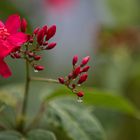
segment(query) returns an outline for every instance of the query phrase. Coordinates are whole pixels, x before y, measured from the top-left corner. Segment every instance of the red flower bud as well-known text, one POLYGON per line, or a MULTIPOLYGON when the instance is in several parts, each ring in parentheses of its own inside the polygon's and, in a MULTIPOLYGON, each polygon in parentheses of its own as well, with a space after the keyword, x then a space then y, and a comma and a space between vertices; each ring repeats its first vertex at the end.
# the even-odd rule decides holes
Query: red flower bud
POLYGON ((43 28, 45 35, 47 32, 47 25, 43 26, 42 30, 43 28))
POLYGON ((76 85, 74 84, 72 84, 72 88, 75 89, 76 87, 76 85))
POLYGON ((35 35, 38 34, 38 33, 40 29, 38 26, 37 28, 35 28, 33 32, 35 35))
POLYGON ((44 70, 44 67, 39 65, 35 66, 34 65, 34 69, 39 71, 44 70))
POLYGON ((59 83, 64 84, 65 82, 63 77, 59 77, 59 79, 58 77, 59 83))
POLYGON ((43 42, 43 46, 49 45, 48 44, 47 40, 46 42, 43 42))
POLYGON ((26 31, 27 26, 27 22, 25 18, 24 17, 21 21, 21 31, 24 32, 26 31))
POLYGON ((90 66, 86 66, 80 71, 83 72, 87 72, 89 70, 90 66))
POLYGON ((78 84, 81 84, 87 80, 88 75, 86 74, 82 74, 84 75, 81 75, 79 79, 78 84))
POLYGON ((31 43, 33 43, 33 38, 30 38, 29 41, 31 43))
POLYGON ((68 79, 70 79, 74 76, 72 75, 74 74, 70 73, 69 72, 68 79))
POLYGON ((15 59, 15 58, 14 54, 10 54, 11 58, 15 59))
POLYGON ((14 56, 14 57, 18 59, 22 57, 21 56, 19 53, 15 53, 14 56))
POLYGON ((34 58, 34 60, 40 60, 41 58, 41 56, 37 55, 35 55, 34 58))
POLYGON ((73 58, 72 63, 74 66, 78 61, 78 56, 76 54, 73 58))
POLYGON ((48 30, 47 33, 46 41, 47 39, 47 41, 55 35, 56 31, 56 25, 52 25, 48 30))
POLYGON ((78 98, 79 97, 83 97, 84 96, 84 92, 81 91, 77 93, 78 98))
POLYGON ((35 54, 32 52, 27 52, 28 56, 30 57, 34 57, 35 54))
POLYGON ((44 36, 45 34, 44 29, 41 29, 37 34, 37 41, 39 45, 42 45, 43 43, 44 36))
POLYGON ((83 66, 87 64, 90 58, 91 57, 87 56, 84 58, 83 59, 81 63, 81 66, 83 66))
POLYGON ((73 72, 73 78, 76 78, 80 73, 80 66, 79 66, 76 68, 75 69, 73 72))
POLYGON ((56 44, 57 43, 53 42, 47 45, 49 46, 46 47, 46 51, 47 50, 53 49, 56 45, 56 44))

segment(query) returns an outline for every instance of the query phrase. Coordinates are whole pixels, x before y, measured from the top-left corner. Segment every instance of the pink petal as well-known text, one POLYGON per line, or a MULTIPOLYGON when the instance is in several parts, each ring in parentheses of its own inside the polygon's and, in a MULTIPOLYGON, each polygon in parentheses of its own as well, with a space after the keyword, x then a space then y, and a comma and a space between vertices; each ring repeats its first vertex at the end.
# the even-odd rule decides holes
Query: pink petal
POLYGON ((13 46, 6 41, 0 40, 0 59, 4 58, 5 57, 12 51, 13 47, 13 46))
POLYGON ((4 77, 5 78, 7 78, 11 76, 12 74, 8 66, 4 61, 5 60, 0 59, 0 75, 4 77))
POLYGON ((4 25, 2 21, 0 21, 0 28, 3 27, 4 27, 4 25))
POLYGON ((28 35, 25 34, 21 32, 18 32, 18 33, 10 35, 7 39, 8 43, 9 43, 16 47, 21 45, 27 41, 28 39, 28 35))
POLYGON ((15 14, 16 15, 13 15, 9 16, 5 24, 6 27, 9 33, 16 33, 20 27, 20 16, 15 14))

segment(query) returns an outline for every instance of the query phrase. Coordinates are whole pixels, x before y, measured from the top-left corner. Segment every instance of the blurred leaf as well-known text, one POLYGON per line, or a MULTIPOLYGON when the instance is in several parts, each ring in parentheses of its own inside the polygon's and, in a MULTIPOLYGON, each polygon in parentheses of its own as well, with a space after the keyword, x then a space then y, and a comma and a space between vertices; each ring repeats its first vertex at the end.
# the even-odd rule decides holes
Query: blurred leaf
MULTIPOLYGON (((129 100, 122 96, 113 94, 113 93, 105 91, 95 89, 91 88, 84 88, 80 90, 84 91, 85 95, 83 98, 85 104, 92 105, 99 107, 109 108, 110 109, 114 109, 121 112, 128 114, 137 118, 140 118, 140 113, 139 111, 129 100)), ((50 101, 54 98, 60 96, 68 96, 73 95, 69 93, 69 94, 66 95, 66 93, 70 92, 65 88, 62 88, 56 91, 50 96, 48 98, 49 102, 50 101)))
MULTIPOLYGON (((49 102, 49 105, 47 109, 46 117, 46 121, 47 121, 55 125, 56 124, 63 128, 69 137, 73 139, 74 140, 103 140, 105 139, 105 135, 103 130, 100 124, 96 118, 91 114, 87 107, 83 105, 78 103, 74 100, 69 98, 60 97, 58 98, 53 100, 49 102)), ((53 126, 52 124, 51 126, 53 126)))
POLYGON ((4 106, 0 113, 0 124, 1 128, 6 128, 10 129, 15 127, 16 123, 16 113, 13 107, 9 106, 5 104, 4 105, 4 106))
MULTIPOLYGON (((19 133, 15 131, 3 131, 1 132, 0 133, 0 140, 22 140, 22 135, 19 133)), ((23 138, 23 140, 24 140, 24 139, 23 138)))
POLYGON ((1 0, 0 3, 0 17, 1 19, 5 19, 10 15, 16 13, 20 13, 18 9, 17 11, 17 9, 12 3, 10 0, 1 0))
POLYGON ((135 0, 121 0, 121 2, 116 0, 117 1, 113 0, 107 0, 107 2, 111 10, 111 11, 116 19, 119 26, 124 26, 128 25, 137 24, 139 23, 140 16, 139 15, 139 1, 135 0))
POLYGON ((29 140, 56 140, 56 139, 53 133, 49 131, 38 129, 34 130, 33 130, 28 133, 27 138, 29 140))

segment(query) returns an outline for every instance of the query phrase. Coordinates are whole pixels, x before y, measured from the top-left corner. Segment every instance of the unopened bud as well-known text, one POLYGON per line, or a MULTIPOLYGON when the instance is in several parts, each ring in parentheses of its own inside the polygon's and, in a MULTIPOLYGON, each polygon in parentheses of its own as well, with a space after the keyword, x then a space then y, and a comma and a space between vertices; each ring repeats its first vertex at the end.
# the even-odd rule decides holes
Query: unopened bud
POLYGON ((56 45, 56 44, 57 43, 53 42, 47 45, 49 46, 46 47, 46 51, 47 50, 53 49, 56 45))
POLYGON ((87 72, 89 70, 90 66, 86 66, 80 71, 83 72, 87 72))
POLYGON ((46 42, 43 42, 43 46, 49 45, 48 44, 47 40, 46 42))
POLYGON ((72 63, 74 66, 78 61, 78 56, 76 54, 73 58, 72 63))
POLYGON ((19 53, 15 53, 14 56, 14 57, 18 59, 22 57, 21 56, 19 53))
POLYGON ((73 76, 73 74, 71 73, 68 74, 68 79, 71 79, 73 76))
POLYGON ((35 28, 33 32, 35 35, 38 34, 38 33, 40 29, 38 26, 37 28, 35 28))
POLYGON ((43 26, 42 30, 43 28, 45 35, 47 32, 47 25, 43 26))
POLYGON ((41 58, 41 56, 39 55, 35 55, 34 58, 34 60, 40 60, 41 58))
POLYGON ((64 84, 65 82, 63 77, 59 77, 59 79, 58 77, 59 83, 64 84))
POLYGON ((81 91, 77 93, 78 98, 79 97, 83 97, 84 96, 84 92, 81 91))
POLYGON ((73 78, 76 78, 80 73, 80 66, 79 66, 76 68, 75 69, 73 72, 73 78))
POLYGON ((35 66, 34 65, 34 69, 39 71, 44 70, 44 67, 39 65, 35 66))
POLYGON ((42 29, 38 32, 37 37, 37 41, 39 45, 42 45, 43 43, 44 36, 45 34, 43 29, 42 29))
POLYGON ((91 57, 87 56, 84 58, 83 59, 81 63, 81 66, 83 66, 87 64, 90 58, 91 57))
POLYGON ((25 18, 24 17, 21 21, 21 31, 24 32, 26 31, 27 26, 27 22, 25 18))
POLYGON ((56 25, 52 25, 48 30, 46 36, 47 34, 46 39, 47 41, 55 35, 56 31, 56 25))
POLYGON ((34 57, 35 54, 32 52, 27 52, 28 56, 30 57, 34 57))
POLYGON ((84 75, 81 75, 79 79, 78 84, 81 84, 87 80, 88 75, 86 74, 82 74, 84 75))

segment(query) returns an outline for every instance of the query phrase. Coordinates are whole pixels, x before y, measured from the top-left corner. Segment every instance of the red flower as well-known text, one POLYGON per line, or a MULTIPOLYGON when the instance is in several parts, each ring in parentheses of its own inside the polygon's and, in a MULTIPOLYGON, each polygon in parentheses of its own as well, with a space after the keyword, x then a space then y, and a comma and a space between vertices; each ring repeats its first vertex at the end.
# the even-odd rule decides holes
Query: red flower
POLYGON ((5 62, 4 63, 4 58, 10 54, 13 50, 20 46, 27 41, 28 38, 26 34, 23 33, 18 31, 20 28, 21 23, 20 18, 18 15, 11 15, 7 20, 5 24, 5 26, 1 20, 0 23, 0 75, 1 75, 5 78, 9 78, 7 77, 11 76, 11 72, 9 68, 5 62))

